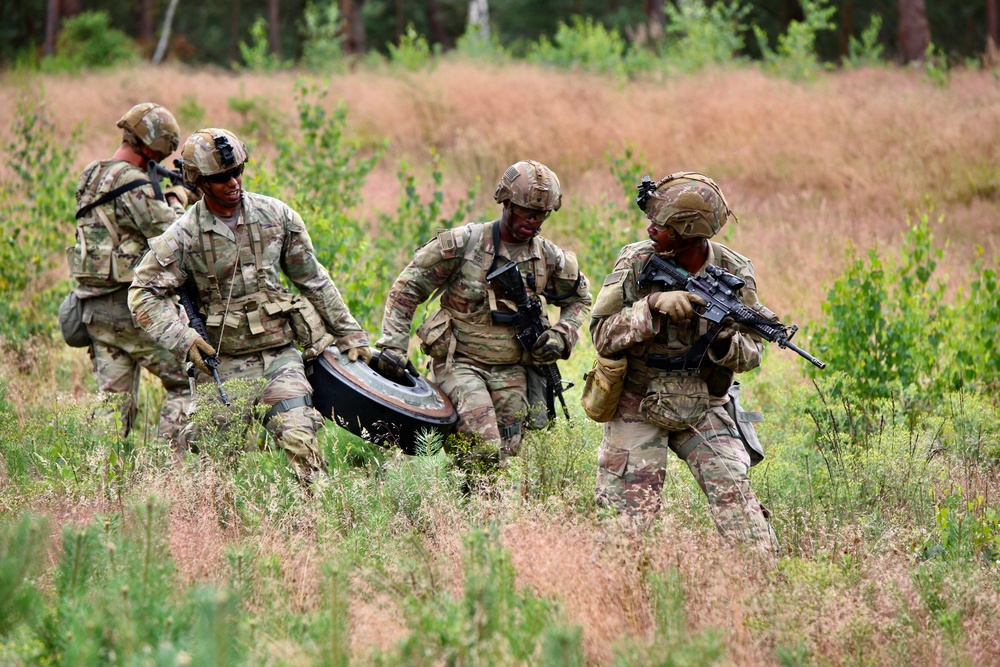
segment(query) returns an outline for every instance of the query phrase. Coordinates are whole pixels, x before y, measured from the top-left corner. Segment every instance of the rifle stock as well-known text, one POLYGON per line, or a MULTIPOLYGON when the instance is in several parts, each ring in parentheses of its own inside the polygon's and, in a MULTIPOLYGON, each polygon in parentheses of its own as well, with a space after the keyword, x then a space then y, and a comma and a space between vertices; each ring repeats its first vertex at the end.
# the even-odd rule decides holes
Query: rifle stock
POLYGON ((706 266, 706 275, 697 276, 669 261, 654 254, 650 257, 639 276, 639 284, 655 284, 674 289, 683 289, 704 299, 706 304, 699 316, 716 324, 728 317, 749 331, 755 333, 765 340, 777 343, 779 347, 790 349, 820 369, 827 365, 790 341, 798 329, 797 325, 785 325, 776 320, 770 320, 742 304, 736 295, 745 284, 744 280, 720 267, 712 265, 706 266))

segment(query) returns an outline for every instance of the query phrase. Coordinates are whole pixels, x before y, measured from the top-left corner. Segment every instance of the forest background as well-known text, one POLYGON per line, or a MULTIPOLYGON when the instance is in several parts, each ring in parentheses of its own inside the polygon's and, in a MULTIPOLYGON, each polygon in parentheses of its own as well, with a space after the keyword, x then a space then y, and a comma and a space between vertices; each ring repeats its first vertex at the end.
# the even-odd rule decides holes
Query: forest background
MULTIPOLYGON (((345 2, 294 13, 282 2, 279 52, 273 52, 264 4, 181 3, 160 66, 150 64, 156 41, 135 41, 136 10, 95 5, 62 20, 47 54, 41 33, 4 42, 6 67, 1 74, 0 261, 0 642, 1 664, 619 664, 623 665, 994 664, 1000 661, 1000 513, 998 507, 1000 346, 997 271, 1000 209, 1000 77, 986 31, 989 2, 926 23, 925 45, 905 68, 892 5, 852 22, 841 52, 844 4, 789 2, 781 21, 776 7, 686 1, 661 5, 663 20, 574 6, 543 13, 549 32, 509 33, 532 12, 491 3, 488 23, 454 20, 454 47, 425 30, 430 3, 374 3, 363 3, 368 50, 346 48, 345 2), (741 377, 746 407, 766 413, 759 430, 768 456, 751 474, 782 545, 776 572, 764 572, 716 535, 703 496, 681 461, 669 462, 662 514, 650 534, 633 541, 592 500, 600 426, 586 420, 577 403, 580 380, 594 358, 587 336, 563 369, 574 419, 528 435, 525 447, 488 493, 466 496, 437 439, 426 439, 424 456, 405 457, 327 425, 320 436, 332 475, 307 496, 256 426, 206 434, 200 456, 179 460, 152 435, 163 388, 144 376, 139 426, 123 441, 89 417, 97 399, 86 352, 65 347, 55 328, 56 307, 71 286, 62 250, 73 243, 74 180, 87 161, 111 155, 121 136, 113 124, 130 105, 150 99, 174 110, 185 134, 205 125, 233 128, 251 146, 246 188, 281 197, 303 213, 318 253, 364 327, 377 334, 386 289, 418 245, 442 228, 497 215, 491 195, 500 172, 517 159, 537 158, 559 173, 566 195, 543 233, 577 254, 597 290, 622 245, 644 238, 645 225, 632 200, 640 177, 693 168, 717 178, 738 216, 719 239, 754 260, 763 303, 802 328, 795 340, 829 364, 818 372, 792 353, 769 346, 761 369, 741 377), (206 55, 235 34, 235 50, 206 55)), ((205 400, 194 418, 207 426, 217 408, 205 400)), ((162 26, 168 4, 143 3, 162 26)))

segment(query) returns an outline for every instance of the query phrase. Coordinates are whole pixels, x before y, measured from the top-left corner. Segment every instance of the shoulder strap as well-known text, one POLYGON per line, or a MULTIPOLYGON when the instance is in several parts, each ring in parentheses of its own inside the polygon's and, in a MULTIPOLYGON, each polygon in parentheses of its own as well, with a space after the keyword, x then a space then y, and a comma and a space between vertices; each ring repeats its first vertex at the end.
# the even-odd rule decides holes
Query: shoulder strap
POLYGON ((147 180, 136 180, 122 186, 118 187, 79 209, 74 216, 78 220, 84 216, 96 207, 105 204, 138 187, 151 183, 147 180))

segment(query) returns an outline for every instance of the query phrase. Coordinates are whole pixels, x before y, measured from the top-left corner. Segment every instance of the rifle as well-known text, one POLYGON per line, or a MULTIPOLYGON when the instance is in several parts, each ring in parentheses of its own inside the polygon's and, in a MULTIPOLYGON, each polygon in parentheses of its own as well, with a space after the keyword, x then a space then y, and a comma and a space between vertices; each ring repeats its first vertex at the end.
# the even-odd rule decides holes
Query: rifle
POLYGON ((645 265, 638 279, 640 284, 656 284, 673 289, 683 289, 704 299, 707 305, 699 315, 712 323, 720 324, 724 318, 730 318, 745 329, 770 342, 776 342, 780 348, 789 348, 822 370, 827 365, 793 343, 791 339, 798 330, 797 325, 786 326, 775 319, 769 319, 742 304, 735 295, 747 284, 743 279, 730 273, 718 266, 706 265, 706 275, 696 276, 673 263, 654 254, 645 265))
MULTIPOLYGON (((521 275, 515 263, 509 260, 498 266, 488 273, 486 277, 487 283, 496 287, 516 304, 518 310, 514 313, 492 312, 493 323, 513 325, 515 335, 524 350, 530 352, 538 339, 547 327, 543 325, 541 303, 537 296, 528 295, 521 275)), ((571 420, 563 394, 566 389, 572 388, 573 383, 567 382, 565 386, 556 363, 538 366, 546 382, 548 416, 550 420, 555 418, 554 398, 558 397, 566 419, 571 420)))
MULTIPOLYGON (((188 285, 184 285, 178 292, 181 303, 188 316, 191 327, 207 342, 211 344, 203 317, 196 309, 193 296, 188 285)), ((204 363, 211 371, 224 405, 229 406, 230 401, 217 370, 219 363, 218 354, 204 357, 204 363)), ((189 369, 189 376, 193 376, 194 368, 189 369)))
POLYGON ((173 185, 181 185, 192 192, 197 192, 196 188, 187 184, 184 180, 182 172, 182 164, 179 159, 175 159, 174 164, 176 171, 167 168, 155 161, 151 160, 147 162, 147 171, 152 181, 152 175, 155 174, 169 179, 173 185))

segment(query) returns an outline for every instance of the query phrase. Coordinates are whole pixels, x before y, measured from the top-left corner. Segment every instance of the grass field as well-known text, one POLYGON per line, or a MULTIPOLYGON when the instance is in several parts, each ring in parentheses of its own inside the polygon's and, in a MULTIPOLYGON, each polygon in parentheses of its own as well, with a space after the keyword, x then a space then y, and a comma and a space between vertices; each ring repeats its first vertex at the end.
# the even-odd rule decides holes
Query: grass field
MULTIPOLYGON (((332 475, 310 497, 295 486, 278 451, 252 449, 230 464, 223 455, 179 460, 151 435, 163 389, 144 381, 140 426, 122 443, 89 419, 95 389, 86 352, 66 348, 56 334, 38 333, 27 339, 3 339, 0 379, 0 664, 859 665, 1000 664, 1000 483, 996 382, 970 383, 960 390, 934 388, 935 370, 881 398, 851 392, 856 367, 832 365, 814 382, 795 354, 770 348, 762 369, 742 379, 747 408, 762 408, 768 459, 751 473, 783 547, 777 572, 763 572, 717 537, 701 493, 680 460, 668 467, 663 511, 650 535, 633 542, 591 500, 601 430, 578 409, 579 386, 568 393, 575 421, 528 437, 525 451, 490 492, 466 498, 444 454, 411 459, 375 449, 331 426, 321 434, 332 475)), ((404 161, 424 198, 434 192, 432 148, 440 162, 444 220, 479 178, 470 219, 493 219, 495 181, 517 159, 539 159, 560 174, 566 205, 546 223, 545 235, 580 253, 584 271, 600 286, 618 245, 646 236, 609 164, 618 158, 659 177, 674 171, 699 169, 718 180, 740 220, 723 231, 722 241, 754 260, 762 300, 786 320, 805 325, 804 348, 830 320, 821 305, 850 262, 845 251, 905 254, 904 234, 922 217, 943 255, 936 267, 946 303, 965 304, 977 256, 995 264, 1000 247, 1000 85, 989 71, 954 71, 947 87, 934 86, 920 70, 877 68, 828 73, 809 83, 792 83, 747 66, 658 81, 624 81, 514 64, 501 68, 445 60, 430 72, 402 74, 364 69, 318 81, 328 110, 340 99, 347 106, 346 134, 365 156, 384 150, 349 214, 373 240, 392 233, 403 192, 396 174, 404 161)), ((57 145, 72 145, 72 173, 118 146, 117 120, 130 105, 151 99, 174 109, 185 133, 207 125, 232 128, 250 141, 256 167, 292 193, 276 169, 282 137, 297 133, 295 73, 260 75, 166 67, 69 76, 0 74, 0 142, 13 142, 20 101, 44 99, 57 145)), ((68 287, 66 266, 42 259, 28 286, 8 297, 21 305, 68 287)), ((385 293, 334 262, 330 269, 342 290, 380 310, 385 293)), ((955 339, 916 327, 912 340, 947 358, 955 339)), ((578 382, 594 355, 586 340, 563 367, 563 375, 578 382)), ((3 167, 5 206, 18 197, 16 169, 3 167)), ((13 254, 16 227, 43 223, 23 216, 2 223, 13 254)), ((384 258, 394 276, 411 250, 397 248, 384 258)), ((53 223, 71 245, 71 215, 53 223)), ((221 435, 208 452, 238 446, 221 435)), ((36 313, 52 329, 52 308, 36 313)))

